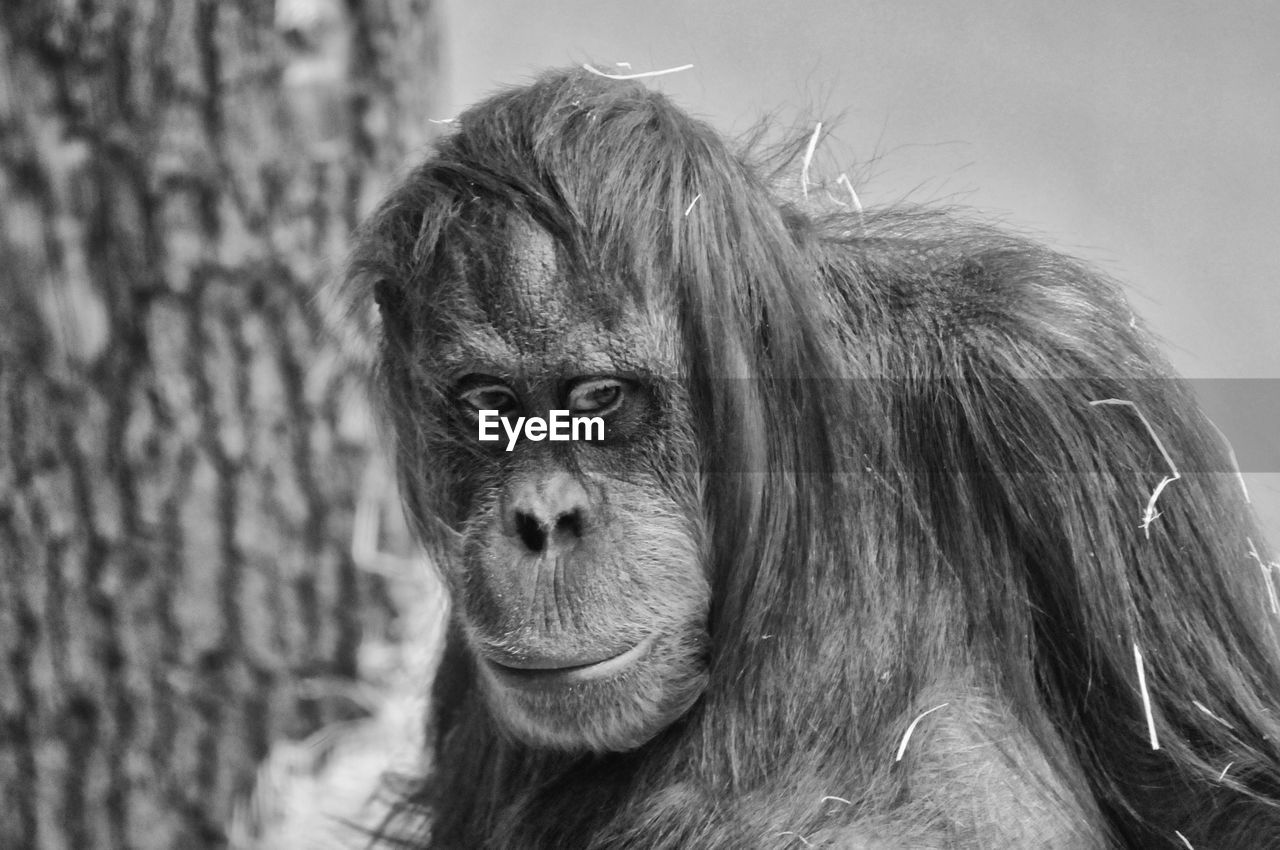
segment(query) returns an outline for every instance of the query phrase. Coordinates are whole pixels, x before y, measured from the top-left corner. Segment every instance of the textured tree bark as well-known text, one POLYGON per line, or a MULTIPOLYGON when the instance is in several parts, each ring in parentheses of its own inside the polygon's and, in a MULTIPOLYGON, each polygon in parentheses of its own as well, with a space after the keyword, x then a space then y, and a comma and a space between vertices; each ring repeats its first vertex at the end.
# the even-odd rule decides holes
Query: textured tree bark
POLYGON ((342 354, 316 293, 342 261, 348 234, 408 151, 421 145, 438 66, 437 16, 430 0, 281 0, 280 4, 199 0, 123 0, 81 3, 7 0, 0 10, 0 848, 195 848, 225 846, 228 817, 273 739, 298 738, 354 709, 316 684, 354 680, 362 638, 384 628, 391 613, 380 579, 357 565, 350 546, 358 486, 371 457, 357 365, 342 354))

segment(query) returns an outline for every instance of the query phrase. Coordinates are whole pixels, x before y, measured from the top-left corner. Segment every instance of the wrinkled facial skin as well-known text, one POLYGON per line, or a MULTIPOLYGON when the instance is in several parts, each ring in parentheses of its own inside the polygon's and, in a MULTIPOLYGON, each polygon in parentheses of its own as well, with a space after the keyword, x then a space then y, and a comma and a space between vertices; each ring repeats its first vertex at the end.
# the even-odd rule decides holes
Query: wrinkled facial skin
POLYGON ((483 261, 454 262, 424 320, 431 328, 413 354, 433 386, 415 417, 432 422, 421 462, 423 480, 435 481, 417 504, 460 534, 446 548, 441 566, 491 714, 507 735, 534 746, 566 751, 619 751, 638 747, 686 712, 705 686, 709 588, 691 416, 680 376, 681 355, 674 318, 663 305, 634 305, 614 288, 599 284, 599 297, 583 298, 580 286, 570 292, 567 264, 546 232, 515 218, 497 230, 500 242, 483 261), (519 416, 547 418, 553 408, 605 420, 605 440, 558 442, 521 438, 510 452, 505 428, 495 443, 478 440, 479 411, 496 410, 511 423, 519 416))

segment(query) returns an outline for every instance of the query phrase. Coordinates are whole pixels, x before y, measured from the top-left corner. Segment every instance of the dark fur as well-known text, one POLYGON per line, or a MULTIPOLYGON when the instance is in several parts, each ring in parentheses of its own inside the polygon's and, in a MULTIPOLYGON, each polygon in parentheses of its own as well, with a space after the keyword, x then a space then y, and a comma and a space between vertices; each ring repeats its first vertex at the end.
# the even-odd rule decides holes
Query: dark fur
MULTIPOLYGON (((455 617, 433 695, 434 769, 402 805, 386 832, 430 848, 1177 847, 1256 848, 1280 844, 1280 658, 1262 570, 1248 552, 1263 545, 1216 435, 1136 323, 1117 288, 1091 271, 1038 245, 945 213, 898 209, 858 214, 798 197, 794 170, 778 180, 733 153, 715 133, 642 86, 569 71, 495 97, 470 110, 368 224, 354 262, 352 297, 383 305, 379 390, 390 420, 408 512, 450 584, 455 617), (613 489, 610 517, 667 523, 646 558, 673 553, 640 594, 670 594, 673 670, 654 660, 625 686, 686 689, 661 712, 646 702, 629 715, 611 714, 611 694, 558 702, 546 711, 580 710, 593 728, 522 726, 476 680, 475 634, 539 635, 489 585, 539 601, 562 593, 520 587, 489 549, 502 541, 490 528, 513 481, 554 468, 613 489), (518 228, 550 234, 571 321, 584 321, 607 357, 634 349, 636 305, 669 320, 643 332, 659 353, 643 365, 646 418, 606 447, 539 448, 536 462, 481 446, 451 418, 450 381, 436 355, 451 340, 541 332, 539 316, 521 314, 506 286, 523 275, 518 228), (1135 410, 1089 403, 1107 397, 1134 401, 1185 474, 1162 492, 1148 538, 1139 519, 1166 466, 1135 410), (1161 749, 1151 750, 1132 651, 1141 646, 1161 749), (943 702, 917 726, 900 763, 893 757, 911 720, 943 702)), ((554 640, 602 640, 609 622, 644 626, 628 598, 575 564, 582 629, 555 631, 554 640)), ((643 530, 627 527, 600 569, 624 571, 643 530)))

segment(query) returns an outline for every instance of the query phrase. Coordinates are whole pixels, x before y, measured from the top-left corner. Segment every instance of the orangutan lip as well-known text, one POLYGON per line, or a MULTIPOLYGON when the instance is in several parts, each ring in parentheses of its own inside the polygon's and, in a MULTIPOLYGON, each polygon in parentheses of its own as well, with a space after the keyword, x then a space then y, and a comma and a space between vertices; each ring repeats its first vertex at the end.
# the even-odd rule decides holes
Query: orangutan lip
POLYGON ((583 664, 554 667, 513 667, 486 657, 484 661, 497 678, 507 684, 519 687, 540 687, 571 684, 605 678, 628 667, 647 652, 656 637, 651 635, 621 653, 601 660, 583 664))

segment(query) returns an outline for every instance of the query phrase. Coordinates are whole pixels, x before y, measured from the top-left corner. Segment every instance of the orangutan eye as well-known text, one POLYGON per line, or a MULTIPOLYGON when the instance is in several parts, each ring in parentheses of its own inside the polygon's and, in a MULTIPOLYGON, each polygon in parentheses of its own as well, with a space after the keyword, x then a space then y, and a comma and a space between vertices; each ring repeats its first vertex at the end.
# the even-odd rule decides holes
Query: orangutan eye
POLYGON ((611 412, 620 406, 625 397, 627 387, 623 381, 613 378, 595 378, 584 380, 578 383, 570 390, 568 398, 568 408, 573 414, 594 415, 603 415, 611 412))
MULTIPOLYGON (((471 383, 468 388, 460 392, 459 399, 462 405, 474 414, 487 410, 493 410, 504 416, 514 413, 519 408, 519 401, 513 390, 503 384, 484 382, 482 383, 471 383)), ((465 378, 463 384, 465 386, 469 383, 465 378)))

